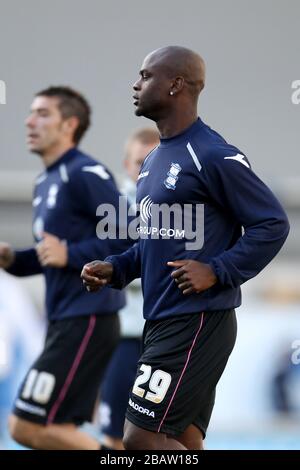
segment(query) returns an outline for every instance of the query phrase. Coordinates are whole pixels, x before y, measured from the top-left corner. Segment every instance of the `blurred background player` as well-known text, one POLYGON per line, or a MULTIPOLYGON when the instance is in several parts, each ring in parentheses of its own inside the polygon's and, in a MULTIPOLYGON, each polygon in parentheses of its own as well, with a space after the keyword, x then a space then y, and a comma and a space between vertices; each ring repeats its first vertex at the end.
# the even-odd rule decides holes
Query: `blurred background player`
POLYGON ((0 244, 0 265, 13 275, 22 276, 44 273, 46 282, 46 303, 49 323, 44 349, 28 372, 20 388, 10 420, 10 433, 16 441, 28 447, 39 449, 96 449, 100 447, 96 439, 78 430, 77 426, 91 419, 103 372, 119 339, 119 321, 117 312, 125 303, 123 293, 107 290, 98 296, 90 296, 85 293, 80 280, 80 271, 84 263, 92 259, 121 251, 129 243, 125 240, 99 240, 96 235, 96 210, 100 203, 112 203, 118 214, 119 194, 111 173, 100 163, 78 150, 77 146, 90 124, 90 106, 82 95, 68 87, 51 87, 36 94, 26 123, 28 136, 27 141, 30 151, 40 155, 46 170, 36 179, 33 200, 33 232, 37 246, 28 249, 15 251, 7 243, 0 244))
MULTIPOLYGON (((141 339, 144 322, 142 315, 143 302, 140 279, 135 279, 127 288, 127 304, 119 313, 121 329, 121 338, 120 343, 114 353, 107 369, 101 386, 100 423, 100 428, 105 446, 118 450, 124 449, 122 441, 125 416, 128 403, 129 393, 135 379, 137 363, 141 353, 142 339, 141 339)), ((159 135, 157 130, 153 128, 142 128, 133 133, 129 138, 126 144, 124 165, 128 176, 124 182, 122 192, 126 195, 131 206, 136 206, 136 184, 142 163, 146 157, 159 143, 159 135)))

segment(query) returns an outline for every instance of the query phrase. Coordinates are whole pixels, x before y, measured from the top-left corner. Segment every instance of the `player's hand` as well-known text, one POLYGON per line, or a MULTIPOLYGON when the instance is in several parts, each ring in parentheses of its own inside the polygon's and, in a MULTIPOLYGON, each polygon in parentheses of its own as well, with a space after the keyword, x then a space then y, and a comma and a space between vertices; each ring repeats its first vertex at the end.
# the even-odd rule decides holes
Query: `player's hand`
POLYGON ((14 251, 8 243, 0 242, 0 268, 7 269, 13 264, 15 257, 15 253, 14 251))
POLYGON ((68 257, 67 251, 67 247, 66 243, 50 233, 44 232, 42 241, 41 241, 36 245, 36 249, 39 261, 42 266, 61 268, 65 267, 67 265, 68 257))
POLYGON ((82 270, 81 277, 83 279, 83 283, 86 288, 89 292, 95 292, 111 282, 113 273, 113 267, 112 263, 95 260, 95 261, 89 263, 85 265, 82 270))
POLYGON ((217 282, 217 278, 214 273, 210 265, 193 260, 176 260, 178 261, 167 262, 168 266, 176 268, 171 274, 172 277, 184 295, 195 293, 199 293, 206 290, 211 287, 217 282))

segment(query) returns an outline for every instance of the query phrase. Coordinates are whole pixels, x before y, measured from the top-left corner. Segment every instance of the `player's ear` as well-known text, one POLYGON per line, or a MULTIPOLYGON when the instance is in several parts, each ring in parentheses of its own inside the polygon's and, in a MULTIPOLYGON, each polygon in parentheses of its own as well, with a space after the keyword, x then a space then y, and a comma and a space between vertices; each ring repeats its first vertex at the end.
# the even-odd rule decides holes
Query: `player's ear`
POLYGON ((179 76, 172 80, 172 81, 170 89, 170 95, 174 96, 182 90, 184 85, 184 77, 180 76, 179 76))
POLYGON ((79 119, 75 116, 71 116, 64 121, 64 128, 67 134, 73 136, 75 132, 79 125, 79 119))

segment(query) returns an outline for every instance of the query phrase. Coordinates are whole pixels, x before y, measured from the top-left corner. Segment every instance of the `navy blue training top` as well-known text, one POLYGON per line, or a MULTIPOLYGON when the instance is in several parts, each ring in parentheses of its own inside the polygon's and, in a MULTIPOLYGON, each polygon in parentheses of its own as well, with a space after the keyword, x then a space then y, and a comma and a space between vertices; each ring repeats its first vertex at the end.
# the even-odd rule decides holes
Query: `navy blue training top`
POLYGON ((137 201, 140 210, 141 228, 141 237, 137 243, 123 254, 106 258, 114 265, 113 287, 122 288, 133 279, 141 276, 144 299, 144 318, 154 320, 179 315, 237 307, 241 302, 240 285, 257 274, 268 264, 281 248, 288 234, 289 226, 286 214, 272 192, 254 173, 247 158, 240 150, 226 142, 220 135, 199 119, 192 125, 176 137, 161 139, 160 145, 149 154, 140 172, 137 191, 137 201), (183 295, 171 277, 172 268, 167 265, 167 261, 191 259, 210 264, 218 279, 217 284, 200 294, 183 295), (178 212, 176 218, 170 216, 171 224, 167 220, 165 207, 161 212, 163 216, 157 217, 157 206, 162 207, 162 203, 178 212), (186 224, 181 227, 171 226, 184 206, 190 207, 185 212, 186 224), (193 245, 188 221, 197 234, 193 245))
POLYGON ((97 207, 102 203, 111 204, 116 208, 117 217, 116 224, 118 229, 119 192, 111 174, 102 164, 81 152, 76 148, 72 148, 38 177, 35 183, 33 202, 33 231, 34 237, 37 242, 41 240, 43 231, 49 232, 67 243, 68 251, 68 265, 64 268, 41 267, 34 248, 16 251, 16 258, 14 263, 8 271, 16 276, 23 276, 44 273, 46 281, 46 305, 49 320, 57 320, 84 315, 99 314, 105 314, 117 311, 125 305, 125 297, 123 292, 109 288, 105 288, 96 294, 89 294, 83 286, 80 276, 83 265, 98 258, 102 259, 111 254, 120 253, 127 249, 133 243, 128 240, 99 240, 96 235, 96 226, 100 219, 96 214, 97 207))

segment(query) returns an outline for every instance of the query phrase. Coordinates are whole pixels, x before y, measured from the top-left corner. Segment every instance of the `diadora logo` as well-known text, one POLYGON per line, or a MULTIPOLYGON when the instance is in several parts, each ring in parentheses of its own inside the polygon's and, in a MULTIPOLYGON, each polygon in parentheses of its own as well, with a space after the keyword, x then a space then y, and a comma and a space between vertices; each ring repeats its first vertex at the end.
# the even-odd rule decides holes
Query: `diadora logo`
POLYGON ((224 157, 224 159, 229 159, 237 161, 242 164, 248 168, 250 168, 250 166, 246 160, 244 155, 238 153, 234 156, 224 157))
POLYGON ((139 205, 140 217, 144 223, 148 223, 147 222, 151 217, 151 207, 153 203, 153 202, 148 194, 147 196, 142 199, 139 205))
POLYGON ((100 178, 105 180, 110 179, 110 175, 102 165, 99 164, 95 165, 82 167, 82 171, 87 172, 93 173, 99 176, 100 178))
POLYGON ((181 166, 177 163, 171 163, 171 166, 167 174, 167 178, 164 181, 164 185, 169 189, 175 190, 176 188, 176 184, 178 179, 178 175, 182 169, 181 166))
POLYGON ((140 413, 145 414, 150 417, 154 418, 155 416, 155 415, 154 411, 150 411, 150 410, 139 405, 134 402, 133 402, 131 398, 129 398, 129 405, 134 409, 140 413))
POLYGON ((148 177, 149 171, 145 171, 141 173, 140 173, 138 177, 138 180, 146 177, 147 175, 148 177))

